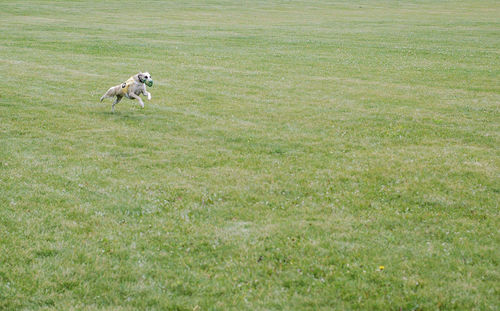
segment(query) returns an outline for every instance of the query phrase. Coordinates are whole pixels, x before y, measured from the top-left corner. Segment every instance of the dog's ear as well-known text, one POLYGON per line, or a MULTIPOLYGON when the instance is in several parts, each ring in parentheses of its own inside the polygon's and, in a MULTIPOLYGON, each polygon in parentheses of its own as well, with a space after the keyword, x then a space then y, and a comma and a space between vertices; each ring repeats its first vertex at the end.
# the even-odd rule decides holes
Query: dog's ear
POLYGON ((138 76, 138 80, 141 82, 144 82, 145 78, 144 80, 144 75, 141 71, 137 76, 138 76))

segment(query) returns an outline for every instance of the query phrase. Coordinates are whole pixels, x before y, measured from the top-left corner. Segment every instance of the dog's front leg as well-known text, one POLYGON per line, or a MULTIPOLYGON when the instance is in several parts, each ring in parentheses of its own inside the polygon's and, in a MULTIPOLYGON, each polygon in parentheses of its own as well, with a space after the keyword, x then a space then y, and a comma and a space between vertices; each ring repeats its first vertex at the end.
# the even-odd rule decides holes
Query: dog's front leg
POLYGON ((147 96, 148 100, 151 100, 151 95, 148 91, 147 93, 146 87, 147 86, 143 85, 142 93, 146 96, 147 96))
POLYGON ((139 96, 134 93, 130 93, 129 96, 130 97, 131 97, 138 100, 140 105, 141 105, 141 108, 144 108, 144 104, 142 100, 139 96))

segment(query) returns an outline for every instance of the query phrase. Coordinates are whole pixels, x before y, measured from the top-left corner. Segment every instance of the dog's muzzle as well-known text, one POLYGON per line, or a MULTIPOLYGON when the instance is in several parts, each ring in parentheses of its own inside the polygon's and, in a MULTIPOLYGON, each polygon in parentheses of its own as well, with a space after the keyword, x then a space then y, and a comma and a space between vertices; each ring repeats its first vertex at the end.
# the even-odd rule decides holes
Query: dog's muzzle
POLYGON ((152 87, 153 85, 153 80, 152 79, 148 79, 144 82, 148 87, 152 87))

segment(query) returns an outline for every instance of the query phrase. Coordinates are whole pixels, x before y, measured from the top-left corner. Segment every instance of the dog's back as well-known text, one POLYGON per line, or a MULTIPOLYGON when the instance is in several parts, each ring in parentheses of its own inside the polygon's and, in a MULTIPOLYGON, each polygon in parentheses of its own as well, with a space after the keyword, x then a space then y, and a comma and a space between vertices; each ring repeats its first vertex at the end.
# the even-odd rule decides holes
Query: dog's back
POLYGON ((101 103, 105 98, 115 97, 116 96, 120 97, 127 96, 128 90, 131 85, 135 82, 134 77, 135 76, 132 76, 125 82, 116 86, 110 88, 100 99, 101 103))

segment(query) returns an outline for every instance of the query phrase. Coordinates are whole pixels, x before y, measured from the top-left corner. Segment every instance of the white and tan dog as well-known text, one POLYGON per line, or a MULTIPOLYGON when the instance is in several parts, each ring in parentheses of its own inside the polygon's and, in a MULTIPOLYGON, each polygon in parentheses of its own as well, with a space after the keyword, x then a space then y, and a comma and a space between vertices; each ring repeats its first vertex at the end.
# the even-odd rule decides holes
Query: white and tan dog
POLYGON ((150 74, 147 72, 141 72, 131 77, 125 82, 119 85, 110 88, 100 99, 101 103, 105 98, 113 97, 117 96, 112 106, 112 112, 114 112, 114 108, 116 104, 120 102, 123 97, 126 97, 130 99, 137 99, 142 108, 144 108, 144 104, 142 99, 138 96, 142 94, 147 96, 148 100, 151 100, 151 94, 146 91, 146 85, 150 87, 154 84, 150 74))

